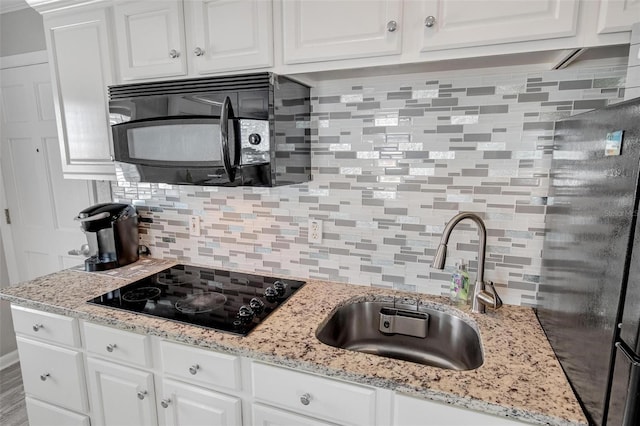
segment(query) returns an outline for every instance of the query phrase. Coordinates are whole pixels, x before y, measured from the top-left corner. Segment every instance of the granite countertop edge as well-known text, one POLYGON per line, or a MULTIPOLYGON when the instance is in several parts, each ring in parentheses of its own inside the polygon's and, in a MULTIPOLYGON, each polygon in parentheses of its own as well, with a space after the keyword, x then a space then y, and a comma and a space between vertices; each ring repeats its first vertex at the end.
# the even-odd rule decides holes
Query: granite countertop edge
MULTIPOLYGON (((413 386, 390 378, 380 377, 375 373, 365 373, 338 368, 314 359, 306 359, 293 355, 274 353, 250 347, 250 342, 246 345, 242 344, 244 338, 222 332, 208 331, 204 335, 215 335, 221 339, 201 338, 200 327, 181 324, 177 325, 172 321, 153 318, 151 325, 144 325, 144 320, 138 322, 130 320, 143 315, 121 312, 83 302, 75 306, 62 306, 27 297, 20 297, 10 292, 17 287, 10 287, 0 290, 0 298, 19 306, 76 318, 136 333, 153 335, 167 340, 222 352, 334 378, 392 390, 405 395, 466 408, 494 415, 532 423, 568 426, 579 426, 588 424, 586 419, 572 420, 524 408, 479 399, 437 389, 413 386), (114 312, 127 315, 121 320, 114 312), (188 332, 196 330, 194 336, 188 332)), ((475 327, 480 329, 473 316, 445 304, 441 304, 438 296, 412 294, 377 288, 311 280, 316 285, 348 286, 351 296, 330 303, 331 307, 329 311, 325 310, 320 316, 324 319, 318 322, 316 318, 310 319, 313 323, 311 328, 315 331, 330 315, 338 306, 357 300, 364 301, 404 295, 409 299, 419 299, 420 303, 433 304, 445 311, 452 310, 454 314, 466 320, 475 327)), ((272 326, 285 320, 286 307, 290 308, 301 299, 297 293, 261 324, 251 333, 260 333, 261 337, 268 334, 272 326)), ((325 347, 318 350, 338 350, 354 356, 363 354, 332 348, 319 342, 313 342, 325 347)), ((116 280, 111 283, 116 288, 126 284, 120 277, 108 277, 116 280)), ((393 360, 395 365, 414 364, 401 361, 393 360)), ((87 274, 79 271, 71 271, 75 274, 87 274)), ((54 280, 57 273, 49 276, 54 280)), ((85 302, 92 297, 85 297, 85 302)))

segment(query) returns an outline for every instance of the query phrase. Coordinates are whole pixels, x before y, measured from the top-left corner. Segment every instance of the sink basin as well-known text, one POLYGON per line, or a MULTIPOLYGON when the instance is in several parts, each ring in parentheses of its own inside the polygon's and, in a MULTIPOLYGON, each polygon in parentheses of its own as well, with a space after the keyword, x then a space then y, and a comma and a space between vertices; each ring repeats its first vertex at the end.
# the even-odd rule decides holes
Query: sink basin
POLYGON ((427 307, 421 306, 419 312, 428 314, 427 336, 423 338, 399 333, 392 334, 380 332, 381 323, 380 316, 382 308, 393 308, 393 304, 382 302, 355 302, 341 306, 334 312, 325 325, 318 329, 316 335, 321 342, 334 347, 408 361, 431 366, 455 370, 471 370, 480 367, 484 361, 480 338, 475 328, 459 317, 427 307))

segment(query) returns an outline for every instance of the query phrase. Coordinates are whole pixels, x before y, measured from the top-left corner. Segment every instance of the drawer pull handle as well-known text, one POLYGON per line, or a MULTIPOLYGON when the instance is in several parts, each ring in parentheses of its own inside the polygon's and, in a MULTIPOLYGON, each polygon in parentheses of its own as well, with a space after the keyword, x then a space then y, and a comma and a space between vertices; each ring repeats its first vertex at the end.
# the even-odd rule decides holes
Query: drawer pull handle
POLYGON ((38 332, 40 329, 44 328, 44 325, 42 324, 34 324, 33 327, 32 326, 34 332, 38 332))
POLYGON ((140 400, 144 400, 148 393, 147 391, 138 391, 137 394, 138 399, 140 400))
POLYGON ((114 349, 118 346, 115 344, 108 344, 106 347, 107 352, 111 352, 110 353, 114 351, 114 349))
POLYGON ((189 369, 190 374, 195 375, 196 375, 199 369, 200 368, 198 364, 193 364, 189 369))
POLYGON ((168 397, 167 399, 163 399, 161 402, 161 406, 164 408, 168 408, 168 407, 171 402, 171 401, 168 397))
POLYGON ((50 376, 50 374, 48 373, 44 373, 46 374, 42 374, 41 373, 40 378, 42 381, 46 381, 50 376))
POLYGON ((304 393, 300 398, 300 402, 305 406, 310 404, 311 400, 311 395, 308 393, 304 393))

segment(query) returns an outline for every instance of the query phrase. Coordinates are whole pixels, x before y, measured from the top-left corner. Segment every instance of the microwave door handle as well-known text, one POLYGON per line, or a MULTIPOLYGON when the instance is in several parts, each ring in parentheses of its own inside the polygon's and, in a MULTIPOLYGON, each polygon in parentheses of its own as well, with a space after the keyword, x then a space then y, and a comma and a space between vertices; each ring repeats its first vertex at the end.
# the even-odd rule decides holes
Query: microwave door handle
POLYGON ((222 156, 224 168, 230 182, 235 181, 235 169, 232 165, 230 155, 228 135, 229 125, 229 121, 233 119, 233 112, 230 97, 225 97, 222 108, 220 120, 220 133, 222 156))

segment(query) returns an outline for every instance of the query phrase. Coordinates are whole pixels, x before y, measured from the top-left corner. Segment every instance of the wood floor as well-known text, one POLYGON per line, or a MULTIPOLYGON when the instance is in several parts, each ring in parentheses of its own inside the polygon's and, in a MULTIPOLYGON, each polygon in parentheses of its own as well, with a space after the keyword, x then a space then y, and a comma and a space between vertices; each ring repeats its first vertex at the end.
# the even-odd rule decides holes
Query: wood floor
POLYGON ((20 368, 20 363, 15 364, 0 371, 0 425, 5 426, 28 426, 27 416, 24 398, 24 392, 20 368))

